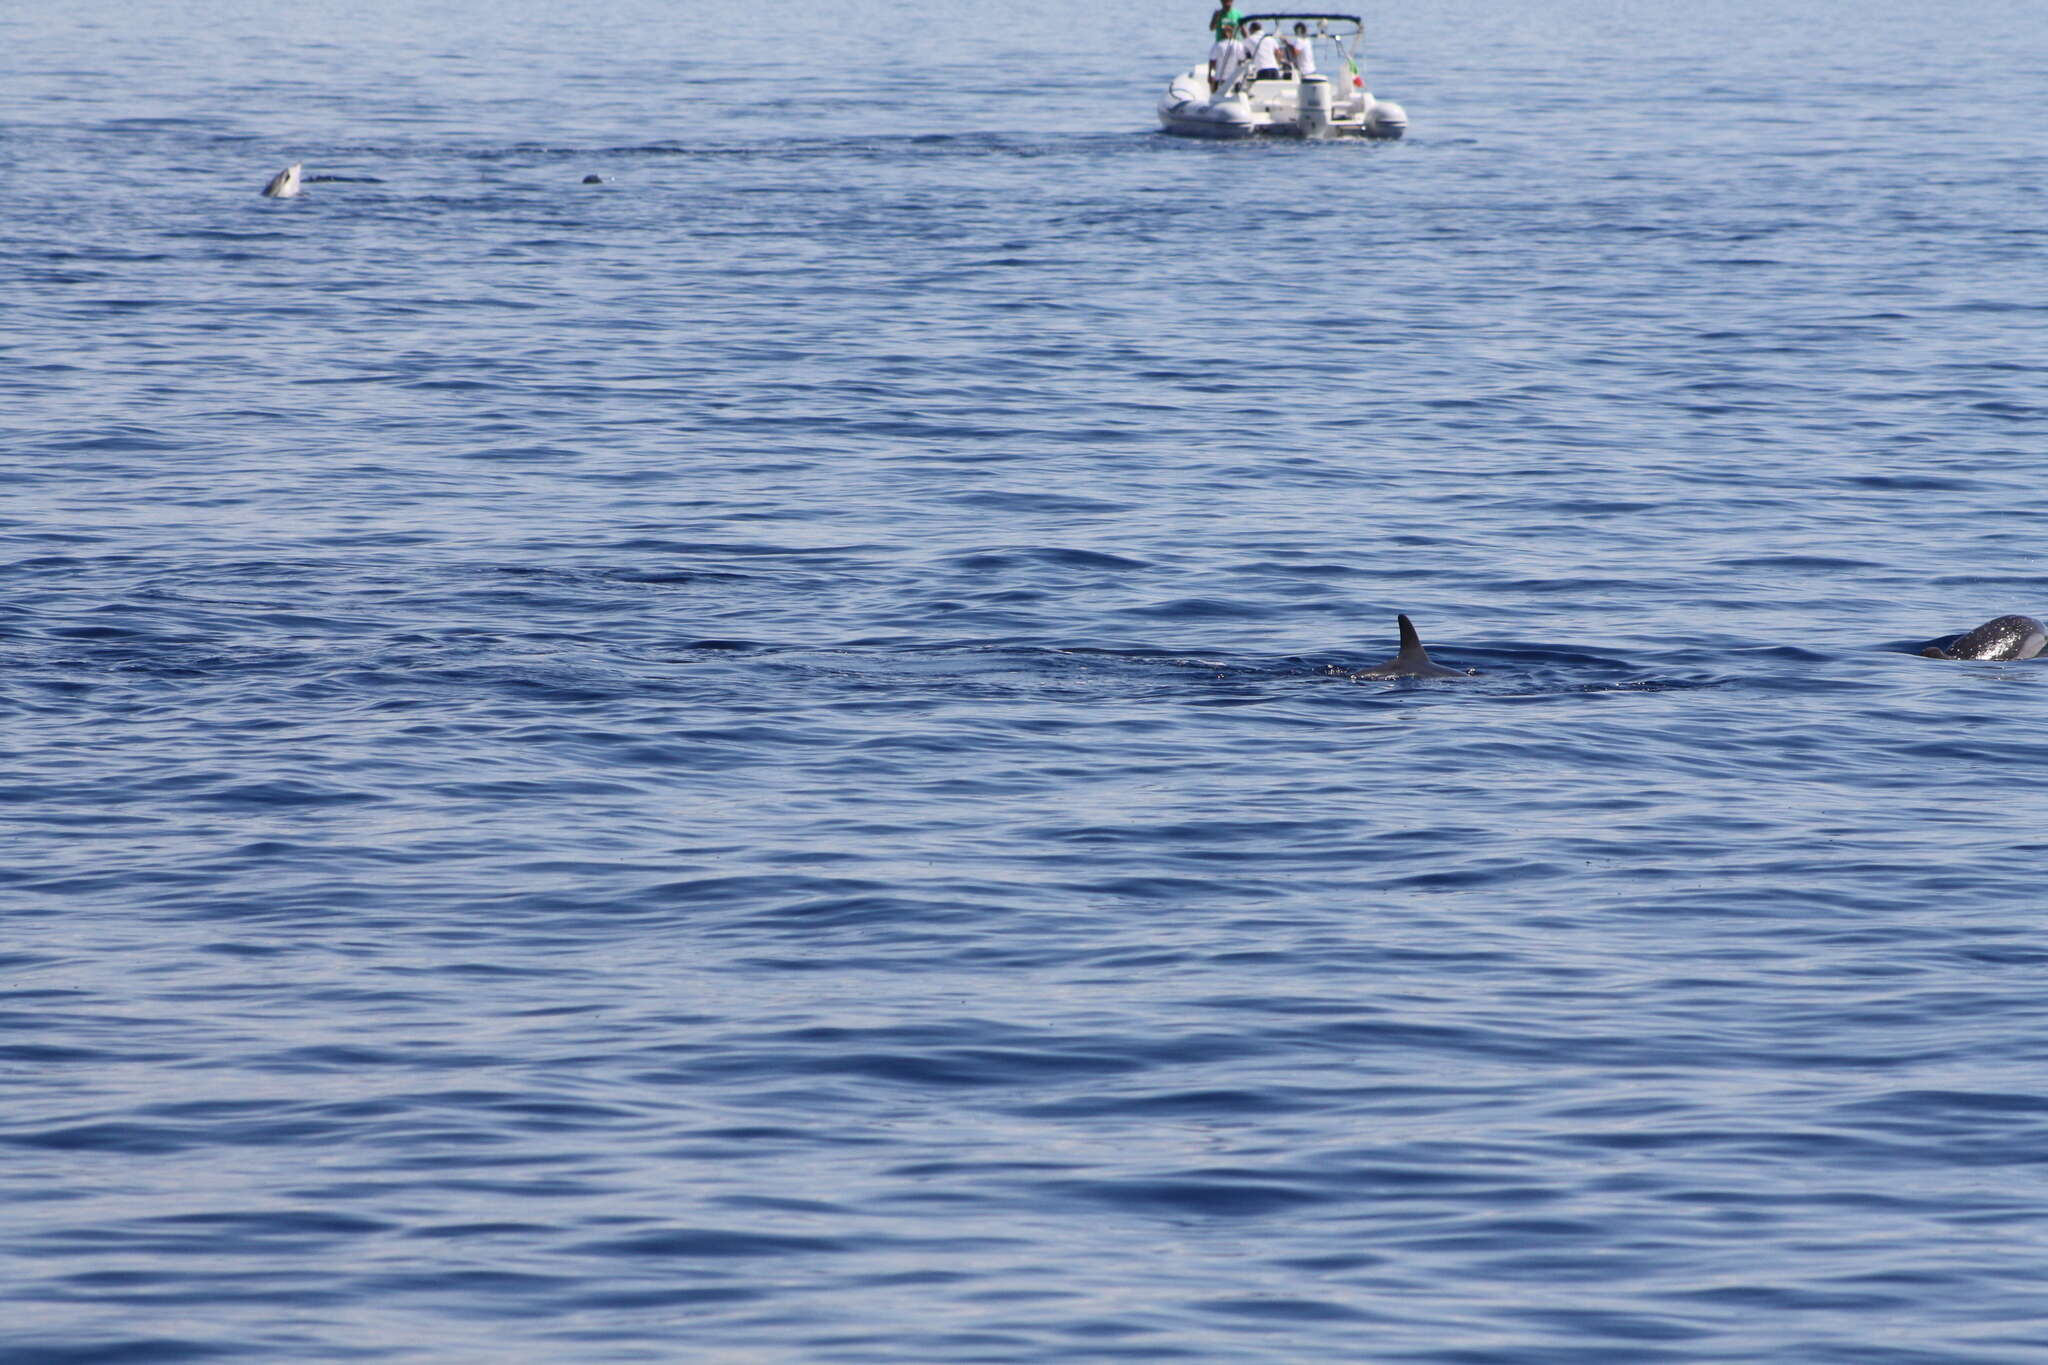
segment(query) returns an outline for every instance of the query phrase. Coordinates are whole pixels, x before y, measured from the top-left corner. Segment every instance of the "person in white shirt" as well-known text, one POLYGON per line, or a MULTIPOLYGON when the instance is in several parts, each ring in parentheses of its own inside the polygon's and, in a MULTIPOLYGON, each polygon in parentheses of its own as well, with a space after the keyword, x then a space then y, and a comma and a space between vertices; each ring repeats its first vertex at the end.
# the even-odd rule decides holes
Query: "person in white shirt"
POLYGON ((1285 41, 1292 65, 1297 75, 1304 77, 1317 74, 1313 45, 1305 24, 1297 22, 1294 27, 1293 36, 1285 41))
POLYGON ((1245 25, 1245 44, 1249 51, 1249 63, 1254 79, 1277 79, 1281 75, 1277 41, 1273 35, 1262 32, 1260 23, 1254 19, 1245 25))
POLYGON ((1212 47, 1209 59, 1209 74, 1212 93, 1221 94, 1232 86, 1244 64, 1246 53, 1245 45, 1238 37, 1234 26, 1226 23, 1221 30, 1221 35, 1212 47))

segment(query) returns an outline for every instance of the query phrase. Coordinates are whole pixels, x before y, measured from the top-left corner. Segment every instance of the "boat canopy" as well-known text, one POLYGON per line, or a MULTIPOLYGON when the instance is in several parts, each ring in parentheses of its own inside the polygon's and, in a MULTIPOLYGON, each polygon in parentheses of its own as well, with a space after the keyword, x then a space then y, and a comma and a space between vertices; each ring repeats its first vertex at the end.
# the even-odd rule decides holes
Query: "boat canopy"
POLYGON ((1241 16, 1242 22, 1281 23, 1314 22, 1321 26, 1333 23, 1341 23, 1351 25, 1351 31, 1361 31, 1363 27, 1362 17, 1351 14, 1288 11, 1281 12, 1245 14, 1241 16))

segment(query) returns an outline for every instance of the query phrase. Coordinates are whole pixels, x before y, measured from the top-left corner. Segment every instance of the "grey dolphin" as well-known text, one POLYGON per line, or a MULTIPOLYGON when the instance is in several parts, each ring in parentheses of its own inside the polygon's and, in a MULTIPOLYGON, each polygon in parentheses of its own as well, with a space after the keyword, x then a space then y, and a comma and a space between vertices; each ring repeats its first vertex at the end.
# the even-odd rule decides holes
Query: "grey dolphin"
POLYGON ((1460 671, 1443 667, 1433 662, 1421 642, 1414 626, 1406 615, 1397 615, 1401 648, 1396 657, 1382 664, 1351 674, 1356 679, 1379 678, 1462 678, 1470 675, 1460 671))
POLYGON ((2036 657, 2048 646, 2048 628, 2040 621, 2024 615, 2007 615, 1992 620, 1943 644, 1940 640, 1927 645, 1919 651, 1923 657, 1968 660, 2024 660, 2036 657))
POLYGON ((299 196, 301 192, 301 177, 302 163, 295 162, 272 177, 261 192, 263 198, 286 198, 299 196))

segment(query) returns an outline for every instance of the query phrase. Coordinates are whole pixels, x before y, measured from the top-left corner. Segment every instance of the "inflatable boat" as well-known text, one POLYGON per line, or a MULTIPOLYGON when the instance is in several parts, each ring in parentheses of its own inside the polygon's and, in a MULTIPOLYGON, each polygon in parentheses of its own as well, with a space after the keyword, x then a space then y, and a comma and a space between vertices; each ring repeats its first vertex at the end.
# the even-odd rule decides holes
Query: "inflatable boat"
POLYGON ((1364 25, 1357 15, 1302 13, 1263 13, 1242 16, 1243 31, 1258 26, 1256 38, 1273 38, 1278 60, 1255 71, 1248 56, 1213 73, 1209 63, 1175 76, 1157 109, 1163 129, 1173 135, 1213 138, 1242 138, 1265 135, 1311 138, 1354 137, 1395 140, 1407 132, 1407 116, 1399 104, 1376 98, 1367 87, 1359 55, 1364 25))

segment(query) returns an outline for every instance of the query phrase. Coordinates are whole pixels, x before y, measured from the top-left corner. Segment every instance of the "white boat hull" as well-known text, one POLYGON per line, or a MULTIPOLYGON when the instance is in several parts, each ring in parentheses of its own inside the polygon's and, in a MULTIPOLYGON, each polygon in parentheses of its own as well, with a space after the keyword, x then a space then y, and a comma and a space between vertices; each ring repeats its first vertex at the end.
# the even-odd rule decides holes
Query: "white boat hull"
POLYGON ((1327 80, 1305 101, 1303 88, 1319 78, 1251 81, 1246 88, 1213 99, 1206 70, 1200 67, 1175 77, 1157 108, 1163 130, 1174 135, 1215 139, 1239 139, 1260 136, 1315 137, 1361 137, 1389 141, 1405 135, 1407 116, 1399 104, 1375 98, 1369 91, 1356 90, 1340 98, 1330 91, 1327 80))
POLYGON ((1206 72, 1198 70, 1184 73, 1171 83, 1157 110, 1165 131, 1185 136, 1228 139, 1254 136, 1256 132, 1249 103, 1243 96, 1232 95, 1213 100, 1206 72))

